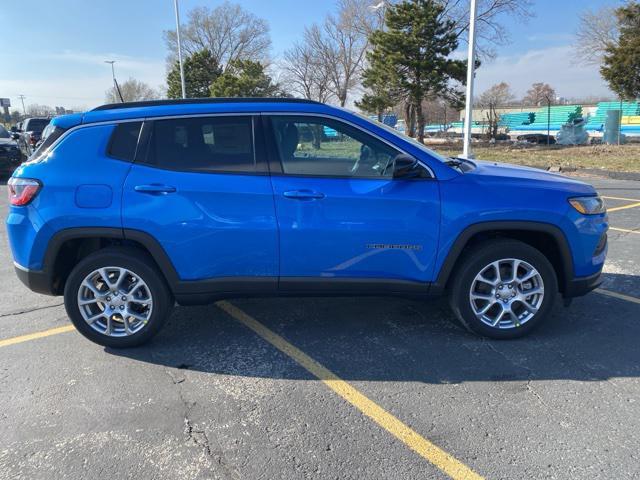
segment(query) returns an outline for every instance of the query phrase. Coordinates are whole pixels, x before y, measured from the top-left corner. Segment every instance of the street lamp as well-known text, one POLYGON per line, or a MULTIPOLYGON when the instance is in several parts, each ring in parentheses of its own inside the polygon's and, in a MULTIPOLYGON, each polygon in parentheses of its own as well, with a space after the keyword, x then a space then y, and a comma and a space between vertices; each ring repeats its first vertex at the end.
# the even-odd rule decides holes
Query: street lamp
POLYGON ((121 102, 124 103, 123 97, 118 84, 115 76, 114 65, 115 61, 113 60, 106 60, 103 62, 111 65, 112 75, 112 77, 114 85, 115 90, 119 97, 121 102))
POLYGON ((177 46, 178 52, 178 56, 180 71, 182 98, 186 100, 186 92, 184 72, 182 57, 181 41, 180 32, 179 8, 178 4, 178 0, 174 0, 174 6, 176 21, 177 46))

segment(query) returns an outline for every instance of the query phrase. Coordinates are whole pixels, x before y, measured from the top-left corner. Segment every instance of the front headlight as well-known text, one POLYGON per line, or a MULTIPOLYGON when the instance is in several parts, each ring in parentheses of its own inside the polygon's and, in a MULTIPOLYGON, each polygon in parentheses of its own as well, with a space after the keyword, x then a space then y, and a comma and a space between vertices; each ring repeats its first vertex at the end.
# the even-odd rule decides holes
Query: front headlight
POLYGON ((591 196, 587 197, 575 197, 569 199, 569 203, 580 213, 586 215, 590 215, 601 214, 606 212, 606 206, 603 200, 598 196, 591 196))

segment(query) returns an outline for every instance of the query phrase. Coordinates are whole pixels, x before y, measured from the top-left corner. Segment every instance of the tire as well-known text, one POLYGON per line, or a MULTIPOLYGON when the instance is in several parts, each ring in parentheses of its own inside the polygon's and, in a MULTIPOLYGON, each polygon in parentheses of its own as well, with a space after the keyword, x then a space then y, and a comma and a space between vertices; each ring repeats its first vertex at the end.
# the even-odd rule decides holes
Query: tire
POLYGON ((537 249, 517 240, 495 239, 480 244, 465 252, 450 280, 450 305, 461 324, 475 334, 496 339, 512 339, 521 337, 529 333, 545 321, 556 300, 558 292, 558 281, 554 270, 548 259, 537 249), (514 266, 517 271, 518 280, 509 281, 513 276, 514 266))
POLYGON ((126 348, 142 345, 158 333, 171 312, 174 304, 174 300, 163 276, 151 258, 143 251, 128 247, 109 247, 91 254, 80 261, 72 270, 66 282, 64 292, 65 308, 73 324, 82 335, 99 345, 115 348, 126 348), (106 274, 109 283, 104 280, 106 274), (112 295, 117 289, 118 295, 112 295))

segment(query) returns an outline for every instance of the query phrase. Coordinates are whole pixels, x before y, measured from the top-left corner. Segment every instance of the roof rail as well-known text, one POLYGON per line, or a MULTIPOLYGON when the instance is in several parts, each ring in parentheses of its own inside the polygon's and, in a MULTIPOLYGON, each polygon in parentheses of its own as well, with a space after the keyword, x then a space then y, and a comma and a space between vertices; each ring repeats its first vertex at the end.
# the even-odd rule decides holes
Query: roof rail
POLYGON ((279 103, 291 103, 320 104, 318 102, 311 100, 296 98, 277 97, 273 98, 267 97, 238 97, 232 98, 213 97, 209 98, 172 99, 161 100, 141 101, 106 104, 96 107, 92 111, 132 108, 141 107, 164 106, 170 105, 193 104, 222 103, 257 103, 261 102, 270 103, 276 102, 279 103))

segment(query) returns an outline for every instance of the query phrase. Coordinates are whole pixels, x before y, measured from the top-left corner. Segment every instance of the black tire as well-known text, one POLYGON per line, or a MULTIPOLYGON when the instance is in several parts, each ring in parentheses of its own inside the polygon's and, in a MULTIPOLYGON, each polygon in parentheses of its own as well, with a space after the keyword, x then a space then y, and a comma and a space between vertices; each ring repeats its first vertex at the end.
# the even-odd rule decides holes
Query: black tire
POLYGON ((496 339, 512 339, 521 337, 526 335, 545 321, 554 305, 558 294, 558 283, 555 271, 548 259, 537 249, 520 241, 507 239, 494 239, 482 243, 470 249, 464 253, 450 280, 450 304, 453 311, 462 325, 475 334, 496 339), (525 261, 538 271, 544 284, 544 296, 537 312, 523 324, 504 329, 490 326, 477 318, 471 306, 470 293, 474 279, 486 266, 496 261, 511 258, 525 261))
POLYGON ((66 282, 64 292, 65 308, 73 324, 80 333, 91 341, 103 346, 115 348, 126 348, 138 346, 145 343, 158 333, 171 313, 174 303, 174 299, 163 276, 151 258, 144 252, 135 248, 127 247, 109 247, 91 254, 80 261, 72 270, 66 282), (153 301, 153 308, 146 324, 138 331, 129 335, 120 337, 109 336, 93 329, 83 318, 78 302, 78 292, 85 277, 95 270, 107 266, 126 268, 141 278, 146 284, 150 291, 153 301))

